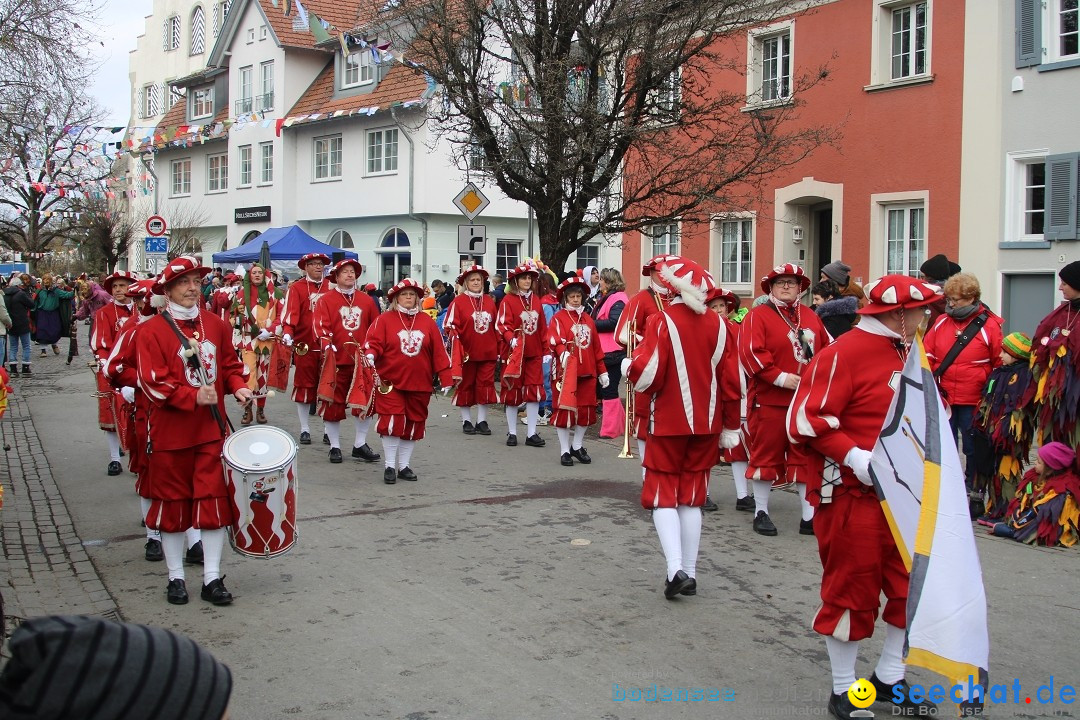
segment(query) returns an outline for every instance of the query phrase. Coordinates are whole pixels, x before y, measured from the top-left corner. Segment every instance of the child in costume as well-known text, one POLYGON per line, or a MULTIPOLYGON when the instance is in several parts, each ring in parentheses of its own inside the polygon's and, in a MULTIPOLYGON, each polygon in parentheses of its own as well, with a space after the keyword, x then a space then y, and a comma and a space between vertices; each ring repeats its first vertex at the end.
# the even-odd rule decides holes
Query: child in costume
POLYGON ((994 525, 991 532, 995 535, 1006 537, 1028 544, 1072 547, 1080 538, 1080 507, 1077 500, 1080 495, 1080 477, 1077 473, 1075 452, 1063 443, 1054 441, 1040 447, 1034 467, 1025 473, 1022 483, 1008 509, 1003 521, 994 525))

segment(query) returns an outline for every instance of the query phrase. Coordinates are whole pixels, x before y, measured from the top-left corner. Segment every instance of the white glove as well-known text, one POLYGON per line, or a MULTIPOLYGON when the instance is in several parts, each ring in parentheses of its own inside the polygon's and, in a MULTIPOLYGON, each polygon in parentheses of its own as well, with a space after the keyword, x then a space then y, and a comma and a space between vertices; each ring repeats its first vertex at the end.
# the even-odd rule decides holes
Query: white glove
POLYGON ((565 366, 570 355, 569 351, 563 351, 560 355, 560 362, 562 366, 565 366))
POLYGON ((512 349, 516 349, 518 342, 518 337, 513 337, 510 343, 510 348, 512 349))
POLYGON ((259 333, 256 340, 264 341, 268 340, 274 335, 267 329, 262 329, 259 333))
POLYGON ((444 395, 448 395, 451 390, 452 390, 453 386, 442 386, 441 391, 444 395))
POLYGON ((872 457, 872 452, 854 446, 843 460, 843 464, 851 468, 858 479, 864 484, 868 486, 872 486, 873 482, 870 475, 870 465, 872 457))
POLYGON ((720 441, 720 446, 725 449, 732 449, 736 447, 740 444, 741 440, 740 432, 736 430, 723 429, 721 434, 720 441))
POLYGON ((601 387, 606 389, 610 383, 609 375, 605 372, 599 376, 599 383, 601 387))
POLYGON ((123 398, 125 402, 130 404, 135 402, 135 388, 130 386, 125 386, 120 389, 120 393, 123 398))
POLYGON ((285 332, 281 339, 285 346, 290 347, 293 345, 293 339, 291 335, 285 332))
POLYGON ((624 377, 628 375, 628 371, 632 362, 631 358, 627 357, 622 360, 620 365, 621 369, 621 373, 624 377))
POLYGON ((374 367, 375 356, 372 354, 366 354, 365 357, 370 367, 374 367))

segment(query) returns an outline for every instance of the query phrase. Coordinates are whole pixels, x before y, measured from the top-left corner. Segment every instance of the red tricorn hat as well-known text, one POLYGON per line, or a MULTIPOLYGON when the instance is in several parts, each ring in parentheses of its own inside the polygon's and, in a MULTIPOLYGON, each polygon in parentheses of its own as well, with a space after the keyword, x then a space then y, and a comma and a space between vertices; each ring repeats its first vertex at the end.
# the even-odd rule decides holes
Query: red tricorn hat
POLYGON ((424 293, 422 286, 416 281, 411 278, 406 277, 390 288, 387 292, 387 297, 388 301, 392 300, 399 293, 404 290, 410 289, 415 291, 419 297, 423 297, 424 293))
POLYGON ((650 277, 652 273, 657 270, 660 265, 670 260, 680 258, 676 255, 665 254, 656 256, 643 265, 642 270, 642 276, 646 277, 650 277))
POLYGON ((116 271, 105 279, 103 283, 103 287, 105 291, 111 293, 114 282, 118 280, 125 280, 133 284, 137 279, 135 273, 126 271, 116 271))
POLYGON ((316 253, 309 253, 304 255, 298 260, 297 265, 299 269, 304 270, 306 269, 306 265, 309 261, 316 260, 321 260, 324 265, 328 264, 332 261, 330 257, 322 253, 314 252, 316 253))
POLYGON ((363 273, 363 267, 358 260, 346 258, 335 263, 329 273, 331 280, 336 281, 338 271, 344 267, 351 265, 354 267, 357 278, 363 273))
POLYGON ((212 272, 211 268, 204 266, 193 256, 184 255, 173 259, 169 261, 154 287, 154 293, 159 294, 164 294, 166 286, 183 275, 197 272, 200 278, 212 272))
POLYGON ((457 279, 457 284, 463 285, 466 278, 473 273, 480 273, 485 281, 489 279, 489 273, 486 269, 479 265, 475 264, 462 270, 457 279))
POLYGON ((706 297, 706 305, 717 299, 722 299, 725 303, 729 314, 735 313, 739 308, 741 304, 741 299, 732 291, 718 286, 709 291, 706 297))
POLYGON ((866 285, 864 289, 868 303, 856 312, 860 314, 875 315, 899 308, 912 309, 932 304, 942 297, 940 287, 905 275, 886 275, 866 285))
POLYGON ((507 280, 508 282, 524 274, 532 274, 538 278, 539 276, 539 271, 538 267, 530 263, 522 263, 507 272, 507 280))
POLYGON ((771 286, 774 280, 783 276, 790 276, 798 280, 800 287, 800 293, 805 291, 811 286, 811 279, 806 275, 801 267, 792 263, 786 263, 777 266, 772 269, 767 276, 763 277, 760 284, 763 293, 768 294, 771 292, 771 286))
POLYGON ((655 267, 660 276, 660 285, 668 290, 672 297, 680 296, 685 304, 697 314, 703 314, 706 309, 706 299, 709 291, 716 286, 712 275, 696 262, 680 256, 667 256, 655 267))
POLYGON ((589 289, 586 283, 581 277, 574 275, 561 282, 556 289, 556 295, 557 299, 561 304, 564 300, 564 293, 575 287, 576 287, 583 293, 583 299, 589 295, 589 289))

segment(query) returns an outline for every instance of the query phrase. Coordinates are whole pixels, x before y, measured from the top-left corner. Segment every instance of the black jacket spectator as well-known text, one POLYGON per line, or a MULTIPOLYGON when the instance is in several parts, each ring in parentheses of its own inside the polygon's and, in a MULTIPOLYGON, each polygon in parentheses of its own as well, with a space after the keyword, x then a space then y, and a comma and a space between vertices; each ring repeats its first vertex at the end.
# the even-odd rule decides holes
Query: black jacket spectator
POLYGON ((22 287, 13 284, 4 290, 4 298, 5 304, 11 317, 12 324, 9 332, 13 335, 25 335, 31 331, 30 320, 30 313, 34 307, 34 303, 29 294, 22 287))

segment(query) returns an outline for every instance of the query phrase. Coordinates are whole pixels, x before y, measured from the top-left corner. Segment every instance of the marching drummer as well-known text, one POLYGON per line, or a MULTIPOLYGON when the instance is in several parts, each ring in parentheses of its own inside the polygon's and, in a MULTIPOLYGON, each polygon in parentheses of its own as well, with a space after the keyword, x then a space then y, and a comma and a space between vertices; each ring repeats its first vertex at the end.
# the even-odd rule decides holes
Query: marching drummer
POLYGON ((234 600, 219 573, 226 528, 234 519, 221 460, 225 432, 225 396, 231 394, 244 405, 251 401, 252 391, 248 388, 243 366, 231 349, 231 327, 210 311, 201 310, 200 279, 211 271, 192 256, 182 256, 169 261, 153 291, 166 296, 165 312, 146 321, 140 328, 136 354, 139 386, 150 399, 148 418, 149 432, 148 476, 142 482, 151 501, 145 520, 148 527, 159 530, 169 576, 166 599, 172 604, 188 603, 183 562, 185 530, 190 527, 201 529, 204 554, 202 600, 225 606, 234 600))
POLYGON ((100 371, 100 366, 108 357, 124 322, 132 316, 133 306, 131 299, 125 294, 129 286, 135 279, 134 273, 117 271, 105 279, 102 287, 112 295, 113 301, 98 309, 93 318, 93 331, 90 344, 98 365, 96 376, 99 426, 104 432, 109 447, 110 459, 107 469, 108 476, 119 476, 123 470, 120 461, 121 445, 117 420, 118 399, 108 381, 100 371))
MULTIPOLYGON (((255 262, 245 276, 242 289, 235 298, 233 311, 236 316, 241 332, 240 354, 243 361, 248 370, 248 385, 257 396, 255 419, 259 424, 266 424, 265 407, 271 353, 274 345, 275 333, 280 324, 283 306, 281 290, 277 289, 262 266, 255 262)), ((249 425, 252 421, 252 408, 248 405, 241 420, 241 425, 249 425)))
POLYGON ((553 414, 550 424, 556 427, 561 451, 561 465, 572 466, 575 459, 584 464, 591 464, 591 458, 583 446, 586 429, 597 422, 596 407, 597 402, 596 379, 603 388, 609 387, 609 376, 603 363, 604 355, 593 319, 585 310, 584 300, 589 290, 585 281, 575 275, 562 282, 557 289, 557 297, 566 306, 552 317, 548 330, 548 343, 553 356, 552 367, 552 400, 553 414), (570 436, 571 427, 574 431, 572 442, 570 436))
POLYGON ((546 351, 546 320, 541 303, 533 288, 539 276, 539 269, 531 263, 524 263, 507 272, 507 292, 498 308, 496 330, 503 339, 505 351, 502 380, 502 396, 508 425, 507 446, 517 446, 518 407, 524 402, 526 410, 527 434, 525 444, 534 447, 542 447, 546 444, 536 431, 540 403, 545 397, 543 379, 543 357, 546 351))
POLYGON ((311 443, 309 420, 309 409, 317 400, 318 375, 322 353, 314 334, 314 308, 320 296, 329 291, 329 280, 324 277, 323 270, 330 261, 329 257, 320 253, 310 253, 300 258, 297 264, 304 273, 303 277, 290 284, 286 295, 284 312, 282 318, 282 342, 293 349, 293 362, 295 366, 292 397, 297 409, 301 430, 299 443, 306 445, 311 443))
POLYGON ((437 325, 420 307, 421 285, 411 278, 404 278, 386 293, 391 307, 375 321, 368 332, 365 347, 367 361, 373 364, 380 384, 375 397, 375 409, 379 416, 377 430, 382 439, 385 457, 384 483, 395 484, 397 479, 416 481, 418 477, 409 465, 416 442, 424 437, 433 377, 437 375, 443 392, 448 392, 452 385, 449 360, 437 325))
MULTIPOLYGON (((323 354, 321 372, 327 379, 319 390, 320 410, 330 444, 329 459, 332 464, 343 462, 340 447, 340 423, 346 417, 346 404, 353 379, 357 355, 362 355, 363 344, 370 326, 379 313, 372 297, 356 289, 356 280, 364 269, 357 260, 344 259, 334 265, 329 276, 334 285, 333 290, 322 294, 315 303, 313 331, 323 354)), ((377 461, 381 456, 373 451, 366 441, 371 419, 353 414, 356 434, 352 452, 353 457, 369 462, 377 461)))
POLYGON ((473 265, 462 272, 457 281, 464 290, 450 302, 444 321, 443 329, 452 346, 451 369, 453 378, 460 381, 454 394, 454 404, 461 409, 464 435, 490 435, 491 431, 486 420, 488 406, 498 401, 495 389, 495 364, 497 357, 497 338, 493 326, 496 310, 494 299, 483 292, 489 271, 478 265, 473 265), (474 427, 471 407, 477 405, 476 423, 474 427))

